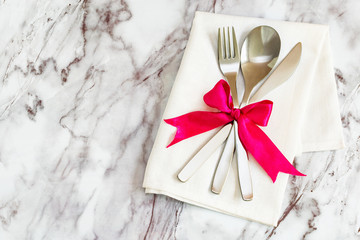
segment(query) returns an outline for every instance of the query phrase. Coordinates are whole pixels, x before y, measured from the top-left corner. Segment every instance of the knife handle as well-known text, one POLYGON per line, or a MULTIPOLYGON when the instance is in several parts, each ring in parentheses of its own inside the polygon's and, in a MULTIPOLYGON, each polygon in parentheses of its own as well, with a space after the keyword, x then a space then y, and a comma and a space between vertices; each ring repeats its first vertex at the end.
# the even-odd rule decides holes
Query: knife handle
POLYGON ((201 166, 212 154, 226 139, 229 135, 231 128, 232 130, 232 126, 231 124, 227 124, 227 125, 220 129, 219 132, 214 135, 201 149, 185 166, 180 172, 178 175, 178 179, 183 182, 185 182, 194 175, 194 174, 201 166))
POLYGON ((253 194, 252 181, 249 167, 249 163, 247 153, 242 144, 238 136, 238 125, 236 121, 234 121, 235 141, 236 149, 235 160, 237 161, 238 173, 240 188, 243 200, 248 201, 252 200, 253 198, 253 194))
POLYGON ((233 125, 232 125, 229 136, 228 137, 225 144, 224 149, 215 172, 215 173, 212 186, 212 192, 218 194, 220 193, 227 177, 231 164, 231 162, 233 158, 235 145, 235 134, 233 125))

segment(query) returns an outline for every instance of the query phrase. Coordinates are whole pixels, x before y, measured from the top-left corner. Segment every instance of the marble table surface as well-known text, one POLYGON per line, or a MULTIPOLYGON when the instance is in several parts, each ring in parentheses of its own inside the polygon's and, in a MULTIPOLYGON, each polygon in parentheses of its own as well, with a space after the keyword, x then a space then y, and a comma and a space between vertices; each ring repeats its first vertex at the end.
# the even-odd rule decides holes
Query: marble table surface
POLYGON ((360 2, 356 0, 313 0, 295 1, 277 0, 235 1, 105 0, 101 1, 73 0, 0 0, 0 137, 0 239, 8 240, 21 239, 219 239, 360 239, 360 72, 359 67, 360 45, 358 38, 360 31, 360 2), (304 154, 296 159, 296 166, 309 165, 308 177, 289 179, 278 227, 271 227, 229 216, 179 202, 170 198, 145 194, 142 185, 144 171, 164 108, 186 45, 194 15, 196 10, 227 14, 330 25, 331 44, 346 146, 344 150, 304 154))

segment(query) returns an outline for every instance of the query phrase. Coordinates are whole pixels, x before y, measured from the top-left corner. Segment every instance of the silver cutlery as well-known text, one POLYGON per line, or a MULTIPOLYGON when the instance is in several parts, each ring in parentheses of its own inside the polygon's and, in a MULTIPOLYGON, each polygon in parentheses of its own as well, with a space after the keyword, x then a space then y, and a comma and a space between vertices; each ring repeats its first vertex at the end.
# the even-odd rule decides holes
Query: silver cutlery
MULTIPOLYGON (((250 99, 250 102, 257 101, 267 95, 268 93, 276 88, 286 81, 294 72, 300 60, 301 54, 301 43, 295 44, 295 46, 275 69, 250 99)), ((232 128, 230 124, 228 124, 221 129, 208 143, 204 145, 200 151, 196 154, 180 172, 178 175, 179 179, 184 182, 188 180, 197 170, 227 138, 229 133, 232 128)), ((237 140, 241 144, 237 137, 236 141, 237 140)))
MULTIPOLYGON (((281 42, 280 43, 280 38, 276 30, 269 26, 260 26, 253 29, 244 40, 241 52, 241 69, 244 79, 245 85, 245 89, 240 107, 243 107, 248 104, 248 101, 252 91, 267 74, 271 71, 277 60, 279 55, 281 42)), ((238 134, 238 128, 237 123, 235 120, 233 126, 234 136, 233 138, 229 136, 225 145, 222 157, 220 158, 220 162, 231 153, 234 149, 227 148, 227 146, 232 146, 235 141, 235 151, 237 161, 239 182, 243 199, 248 201, 253 199, 252 182, 248 162, 248 156, 241 143, 238 134)), ((224 170, 218 174, 214 180, 218 180, 215 185, 219 187, 216 189, 221 191, 222 185, 225 181, 228 171, 224 170)), ((219 193, 216 190, 212 192, 219 193)))

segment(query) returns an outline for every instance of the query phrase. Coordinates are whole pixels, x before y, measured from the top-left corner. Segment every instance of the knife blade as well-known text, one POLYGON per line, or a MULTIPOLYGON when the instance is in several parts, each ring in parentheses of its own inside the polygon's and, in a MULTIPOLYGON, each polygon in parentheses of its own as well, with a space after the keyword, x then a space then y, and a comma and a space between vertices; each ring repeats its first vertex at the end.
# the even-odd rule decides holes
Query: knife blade
POLYGON ((290 51, 287 55, 279 64, 269 76, 255 93, 250 99, 251 102, 255 102, 266 96, 270 92, 278 87, 288 79, 289 79, 296 69, 299 63, 301 57, 302 49, 302 45, 299 41, 290 51))

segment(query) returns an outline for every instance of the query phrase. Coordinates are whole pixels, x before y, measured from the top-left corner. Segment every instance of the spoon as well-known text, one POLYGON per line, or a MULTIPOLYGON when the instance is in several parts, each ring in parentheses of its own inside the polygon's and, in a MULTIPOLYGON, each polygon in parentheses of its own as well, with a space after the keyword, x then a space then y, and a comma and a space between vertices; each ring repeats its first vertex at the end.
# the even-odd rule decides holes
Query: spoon
MULTIPOLYGON (((260 26, 253 29, 246 38, 242 46, 241 53, 241 70, 244 78, 245 88, 242 101, 241 100, 240 108, 247 105, 251 94, 253 90, 259 83, 273 68, 278 58, 280 50, 280 38, 276 30, 268 26, 260 26)), ((252 182, 249 169, 248 160, 248 156, 241 143, 238 136, 238 129, 237 122, 234 120, 234 126, 227 140, 221 157, 219 161, 219 167, 221 161, 230 161, 229 155, 234 154, 234 150, 230 141, 235 141, 236 151, 235 149, 238 168, 238 173, 242 197, 245 201, 253 200, 252 182)), ((222 168, 216 170, 213 182, 212 189, 213 193, 220 193, 229 170, 230 164, 229 162, 228 168, 222 168)))
POLYGON ((245 86, 245 90, 242 101, 241 105, 246 105, 250 97, 251 92, 260 81, 271 71, 275 64, 278 58, 280 50, 281 43, 280 38, 276 30, 269 26, 260 26, 253 29, 248 35, 244 41, 241 51, 241 70, 244 78, 245 86))

